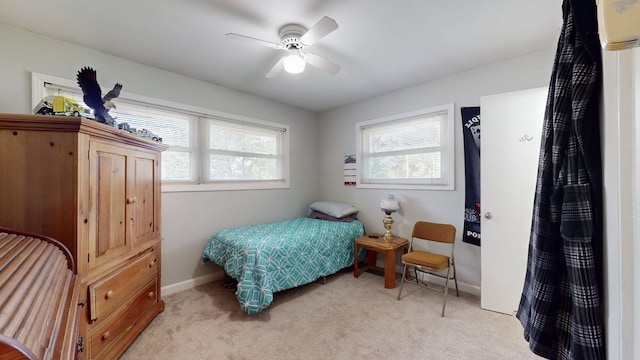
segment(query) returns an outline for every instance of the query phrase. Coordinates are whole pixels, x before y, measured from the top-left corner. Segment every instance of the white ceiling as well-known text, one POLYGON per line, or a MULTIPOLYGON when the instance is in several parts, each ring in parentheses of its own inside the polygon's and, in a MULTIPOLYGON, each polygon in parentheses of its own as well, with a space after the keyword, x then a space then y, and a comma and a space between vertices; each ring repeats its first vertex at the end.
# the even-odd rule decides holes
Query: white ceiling
POLYGON ((3 0, 0 4, 0 22, 154 67, 309 110, 319 112, 494 62, 555 46, 562 21, 561 0, 274 0, 119 0, 97 1, 57 0, 3 0), (276 79, 268 79, 264 76, 285 52, 225 38, 225 34, 231 32, 279 43, 278 28, 288 23, 297 23, 309 28, 325 16, 334 18, 340 27, 310 47, 313 52, 341 65, 341 71, 333 77, 309 65, 303 74, 293 75, 282 72, 276 79))

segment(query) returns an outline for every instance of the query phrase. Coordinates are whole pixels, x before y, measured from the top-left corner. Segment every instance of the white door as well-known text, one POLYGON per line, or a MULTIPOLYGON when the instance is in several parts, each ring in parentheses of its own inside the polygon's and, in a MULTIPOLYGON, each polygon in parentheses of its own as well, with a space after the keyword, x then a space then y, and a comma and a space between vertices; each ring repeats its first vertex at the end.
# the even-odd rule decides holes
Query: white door
POLYGON ((485 309, 510 314, 517 310, 519 303, 525 276, 534 197, 540 148, 540 141, 547 94, 547 88, 527 90, 481 97, 481 214, 481 307, 485 309))

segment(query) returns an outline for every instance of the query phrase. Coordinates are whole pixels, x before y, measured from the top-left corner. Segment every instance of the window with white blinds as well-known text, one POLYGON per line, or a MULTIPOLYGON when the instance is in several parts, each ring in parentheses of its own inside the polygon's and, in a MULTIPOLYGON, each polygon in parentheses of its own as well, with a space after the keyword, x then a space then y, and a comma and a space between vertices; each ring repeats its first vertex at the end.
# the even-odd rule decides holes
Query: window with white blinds
POLYGON ((208 159, 208 167, 209 173, 205 176, 211 181, 250 181, 277 180, 283 178, 283 138, 285 134, 281 129, 273 129, 215 119, 206 119, 204 131, 208 134, 208 150, 206 155, 208 159))
MULTIPOLYGON (((169 145, 169 149, 162 153, 162 191, 187 191, 286 188, 289 184, 288 157, 288 127, 284 125, 241 117, 221 116, 208 110, 130 94, 123 93, 113 101, 117 106, 109 112, 118 124, 127 123, 131 129, 146 129, 162 139, 163 143, 169 145)), ((33 92, 35 105, 42 97, 50 95, 59 95, 75 99, 84 107, 81 90, 71 81, 33 73, 33 86, 39 90, 33 92)))
POLYGON ((356 186, 365 188, 428 189, 450 190, 454 189, 454 166, 453 103, 442 106, 390 117, 357 123, 357 152, 356 156, 357 174, 356 186))

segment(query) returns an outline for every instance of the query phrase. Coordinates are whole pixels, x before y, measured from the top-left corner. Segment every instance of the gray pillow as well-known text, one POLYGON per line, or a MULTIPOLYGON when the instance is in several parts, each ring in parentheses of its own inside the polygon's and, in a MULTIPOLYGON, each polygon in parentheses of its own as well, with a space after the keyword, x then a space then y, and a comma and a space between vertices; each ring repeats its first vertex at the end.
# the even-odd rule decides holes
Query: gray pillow
POLYGON ((340 218, 354 214, 358 213, 358 209, 348 204, 338 202, 324 201, 319 202, 315 202, 309 206, 312 211, 317 211, 322 213, 336 218, 340 218))

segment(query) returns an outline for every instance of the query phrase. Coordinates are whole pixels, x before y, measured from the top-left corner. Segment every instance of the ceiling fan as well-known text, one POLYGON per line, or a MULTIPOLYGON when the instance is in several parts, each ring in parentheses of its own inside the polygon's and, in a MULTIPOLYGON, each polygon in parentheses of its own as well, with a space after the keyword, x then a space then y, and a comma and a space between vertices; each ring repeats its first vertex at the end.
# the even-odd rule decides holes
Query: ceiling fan
POLYGON ((297 24, 288 24, 281 27, 279 32, 281 39, 281 43, 276 43, 247 36, 231 33, 226 34, 227 38, 250 42, 256 44, 280 50, 283 50, 287 52, 271 69, 266 75, 267 78, 272 78, 278 75, 283 69, 289 73, 295 74, 303 72, 307 63, 332 75, 335 75, 340 70, 340 66, 316 54, 303 50, 312 45, 317 41, 326 36, 338 28, 338 25, 334 19, 325 16, 313 26, 309 29, 297 24))

